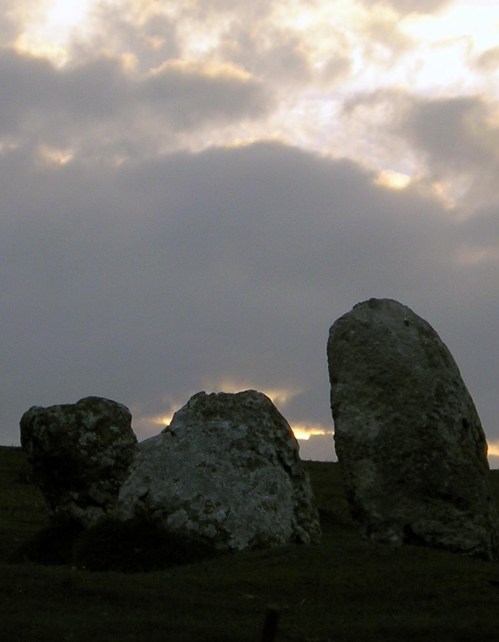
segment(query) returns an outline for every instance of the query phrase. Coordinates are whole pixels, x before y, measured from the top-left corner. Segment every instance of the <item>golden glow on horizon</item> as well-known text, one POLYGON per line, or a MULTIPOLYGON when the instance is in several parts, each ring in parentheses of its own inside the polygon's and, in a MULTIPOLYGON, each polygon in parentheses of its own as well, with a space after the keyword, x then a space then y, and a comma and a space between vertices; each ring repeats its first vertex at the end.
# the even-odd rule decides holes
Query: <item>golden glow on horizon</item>
POLYGON ((335 432, 331 429, 325 429, 319 426, 297 425, 292 426, 292 430, 296 438, 301 441, 308 441, 311 437, 316 436, 324 436, 328 435, 332 437, 335 432))
POLYGON ((220 380, 206 379, 203 383, 206 391, 221 391, 231 393, 235 393, 250 390, 256 390, 264 394, 271 399, 273 403, 281 407, 285 407, 288 402, 297 395, 301 393, 302 389, 280 388, 276 388, 268 389, 254 381, 236 381, 230 378, 224 378, 220 380))
POLYGON ((169 425, 171 423, 173 416, 174 412, 170 414, 166 415, 160 415, 150 418, 150 421, 155 425, 165 427, 169 425))
MULTIPOLYGON (((219 381, 203 381, 203 387, 207 393, 223 391, 229 393, 235 393, 247 390, 257 390, 262 392, 274 403, 282 408, 295 396, 302 390, 282 388, 265 389, 247 382, 236 382, 231 379, 227 378, 219 381)), ((160 426, 164 427, 170 424, 175 412, 181 408, 194 393, 192 392, 187 394, 185 399, 180 400, 167 397, 164 401, 168 411, 157 415, 142 416, 138 421, 141 425, 156 426, 160 426)), ((303 430, 308 430, 306 426, 303 430)))
MULTIPOLYGON (((179 404, 169 412, 171 413, 152 416, 145 416, 133 421, 146 431, 148 436, 153 436, 158 434, 158 428, 162 429, 170 425, 174 414, 184 404, 179 404)), ((308 441, 311 437, 318 436, 329 436, 332 438, 334 433, 333 429, 326 429, 319 425, 297 424, 291 426, 292 431, 296 439, 300 441, 308 441)), ((224 392, 237 392, 241 390, 229 390, 225 387, 224 392)), ((281 390, 278 396, 283 394, 281 390)), ((270 397, 269 392, 265 393, 270 397)))
MULTIPOLYGON (((331 429, 325 429, 320 426, 298 425, 293 425, 291 428, 296 439, 304 441, 308 441, 310 437, 330 435, 332 437, 335 432, 331 429)), ((160 415, 144 418, 141 423, 153 424, 155 426, 160 426, 163 428, 167 426, 171 423, 174 413, 173 411, 170 414, 160 415)), ((180 409, 180 405, 176 410, 180 409)))
POLYGON ((488 445, 488 456, 491 457, 499 457, 499 441, 494 441, 496 442, 489 442, 488 445))

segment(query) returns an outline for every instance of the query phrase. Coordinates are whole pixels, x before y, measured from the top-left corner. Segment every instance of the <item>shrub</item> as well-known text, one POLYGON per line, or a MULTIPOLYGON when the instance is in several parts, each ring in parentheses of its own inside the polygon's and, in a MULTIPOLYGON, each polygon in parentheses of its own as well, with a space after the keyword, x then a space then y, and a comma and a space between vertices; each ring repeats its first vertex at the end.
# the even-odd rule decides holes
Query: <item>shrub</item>
POLYGON ((73 564, 94 571, 144 572, 164 569, 172 566, 204 560, 218 555, 215 549, 207 543, 164 531, 145 521, 136 520, 121 521, 106 517, 93 527, 82 533, 75 544, 73 554, 73 564))
POLYGON ((74 545, 83 532, 83 527, 75 522, 66 522, 52 525, 43 529, 36 534, 14 551, 11 557, 11 561, 15 563, 27 561, 50 565, 61 565, 70 563, 72 558, 74 545))

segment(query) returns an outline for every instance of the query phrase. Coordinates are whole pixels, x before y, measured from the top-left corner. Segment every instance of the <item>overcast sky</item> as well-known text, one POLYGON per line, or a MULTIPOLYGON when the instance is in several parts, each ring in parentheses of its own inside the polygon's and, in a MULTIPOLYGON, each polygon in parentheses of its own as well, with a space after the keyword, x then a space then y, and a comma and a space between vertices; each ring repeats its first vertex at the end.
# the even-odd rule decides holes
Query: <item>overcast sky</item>
POLYGON ((499 454, 499 11, 497 0, 251 0, 130 0, 126 2, 91 0, 0 0, 0 217, 1 341, 0 444, 19 444, 19 418, 30 406, 72 403, 89 394, 107 397, 128 405, 139 440, 157 433, 194 392, 255 388, 269 395, 301 438, 303 456, 322 459, 334 456, 325 345, 330 325, 358 302, 373 297, 396 298, 432 324, 453 354, 477 406, 492 453, 499 454))

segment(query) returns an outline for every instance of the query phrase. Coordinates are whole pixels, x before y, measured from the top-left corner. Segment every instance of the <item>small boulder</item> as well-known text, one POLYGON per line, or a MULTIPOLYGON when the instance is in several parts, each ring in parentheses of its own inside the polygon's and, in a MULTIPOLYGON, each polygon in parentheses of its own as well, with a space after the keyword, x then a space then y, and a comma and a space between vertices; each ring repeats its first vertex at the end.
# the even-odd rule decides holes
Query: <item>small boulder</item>
POLYGON ((131 428, 131 413, 125 406, 113 401, 97 397, 86 397, 75 404, 55 405, 47 408, 34 406, 23 415, 20 422, 22 448, 26 453, 33 472, 33 481, 40 487, 48 506, 51 519, 56 522, 76 522, 88 528, 114 508, 119 491, 137 451, 137 439, 131 428))
POLYGON ((232 551, 298 542, 306 543, 317 542, 320 536, 320 524, 309 479, 300 459, 298 445, 289 425, 270 400, 264 394, 250 390, 234 394, 228 393, 197 393, 173 417, 171 424, 158 435, 141 443, 140 450, 129 477, 121 489, 117 510, 118 519, 143 519, 154 523, 165 530, 210 543, 218 551, 232 551))
POLYGON ((494 560, 498 552, 497 518, 490 487, 486 439, 474 404, 450 352, 430 325, 401 303, 386 299, 372 299, 357 305, 333 324, 329 333, 328 355, 332 413, 335 427, 335 445, 353 518, 359 523, 364 534, 375 541, 395 544, 416 543, 463 552, 494 560))

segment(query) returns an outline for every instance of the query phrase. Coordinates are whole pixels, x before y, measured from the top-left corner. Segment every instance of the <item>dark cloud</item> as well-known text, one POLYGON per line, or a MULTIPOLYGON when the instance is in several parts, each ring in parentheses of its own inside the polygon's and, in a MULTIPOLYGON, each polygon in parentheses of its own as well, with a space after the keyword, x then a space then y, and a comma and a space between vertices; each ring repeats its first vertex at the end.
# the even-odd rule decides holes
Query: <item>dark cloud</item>
POLYGON ((437 182, 449 188, 448 199, 457 198, 464 209, 470 214, 490 201, 495 202, 498 196, 497 173, 499 166, 499 149, 498 102, 479 95, 442 98, 424 98, 400 89, 381 89, 373 92, 353 94, 343 102, 341 116, 349 123, 360 123, 369 138, 386 157, 388 165, 392 162, 396 167, 401 159, 411 159, 418 168, 418 175, 429 185, 437 182), (369 127, 373 121, 379 126, 371 132, 369 127))
POLYGON ((405 117, 399 121, 398 132, 404 136, 413 150, 422 154, 429 180, 442 181, 454 184, 454 194, 459 198, 461 206, 468 216, 473 216, 475 211, 490 202, 495 203, 499 196, 497 178, 499 167, 499 127, 497 123, 497 104, 478 96, 463 97, 432 100, 415 99, 405 113, 405 117))
POLYGON ((484 166, 497 157, 497 143, 499 139, 499 128, 489 122, 490 108, 480 97, 459 97, 415 102, 404 124, 406 132, 413 143, 427 154, 431 163, 442 168, 460 170, 472 166, 484 166))
POLYGON ((27 135, 32 140, 49 144, 70 145, 76 139, 84 139, 99 126, 108 126, 107 135, 125 139, 137 130, 143 132, 144 127, 161 127, 175 131, 191 130, 209 123, 261 116, 269 107, 269 95, 259 82, 241 74, 231 68, 179 63, 167 63, 157 70, 146 75, 138 75, 126 69, 122 60, 103 55, 82 64, 57 69, 45 60, 22 55, 7 49, 0 52, 0 85, 3 97, 0 107, 0 135, 27 135))
POLYGON ((263 115, 269 107, 269 96, 260 83, 234 71, 229 67, 213 71, 203 65, 175 63, 167 63, 144 80, 139 90, 141 99, 146 98, 159 110, 163 110, 170 122, 180 129, 195 127, 207 121, 228 121, 241 118, 250 118, 263 115))
POLYGON ((22 56, 9 49, 0 49, 0 86, 2 90, 3 99, 0 103, 0 134, 11 132, 19 128, 23 115, 36 108, 38 101, 43 101, 46 95, 50 96, 53 89, 50 85, 46 87, 46 81, 49 76, 53 82, 54 76, 50 62, 41 59, 22 56))
MULTIPOLYGON (((31 405, 69 402, 88 394, 107 396, 131 406, 139 426, 141 416, 168 414, 171 403, 182 404, 198 389, 222 386, 224 381, 262 389, 287 389, 300 393, 281 409, 290 422, 330 425, 325 346, 329 325, 355 303, 371 296, 392 296, 411 306, 422 316, 437 315, 443 336, 453 326, 458 343, 460 325, 454 314, 446 316, 447 306, 457 298, 466 307, 459 266, 453 259, 465 231, 448 218, 437 200, 419 193, 417 189, 396 192, 374 185, 372 175, 350 162, 324 158, 278 144, 263 143, 243 148, 214 149, 195 155, 181 153, 135 165, 90 167, 73 162, 63 166, 33 167, 21 150, 1 157, 0 175, 4 177, 2 207, 3 233, 0 242, 0 280, 4 295, 1 316, 4 331, 1 360, 4 364, 1 408, 5 440, 15 442, 17 418, 31 405)), ((474 305, 477 314, 483 309, 478 293, 474 305)), ((474 337, 467 336, 466 346, 473 345, 474 337)))

